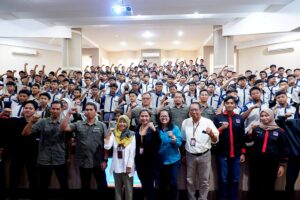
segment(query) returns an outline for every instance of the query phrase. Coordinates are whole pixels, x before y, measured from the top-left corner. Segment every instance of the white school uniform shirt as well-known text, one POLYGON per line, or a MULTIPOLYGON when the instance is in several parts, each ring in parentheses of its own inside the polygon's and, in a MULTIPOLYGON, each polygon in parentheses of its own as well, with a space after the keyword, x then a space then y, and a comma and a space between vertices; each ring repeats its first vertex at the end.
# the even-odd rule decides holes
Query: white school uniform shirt
MULTIPOLYGON (((259 108, 254 108, 249 115, 247 119, 245 119, 245 127, 247 127, 254 121, 259 121, 260 115, 261 110, 269 108, 269 107, 268 103, 265 102, 261 104, 259 108)), ((247 103, 244 107, 242 112, 245 112, 246 111, 251 107, 255 105, 255 102, 253 101, 251 101, 247 103)))
POLYGON ((275 119, 278 119, 279 116, 283 116, 287 113, 292 113, 292 115, 286 119, 294 119, 294 117, 296 112, 296 108, 293 106, 289 105, 286 107, 281 106, 276 109, 275 114, 275 119))
POLYGON ((22 112, 24 108, 22 105, 15 101, 12 101, 11 107, 12 111, 11 113, 11 117, 21 117, 22 112))
MULTIPOLYGON (((291 97, 292 101, 296 103, 300 103, 299 95, 300 89, 299 87, 289 87, 288 90, 288 94, 291 94, 291 97)), ((288 103, 292 103, 292 102, 288 102, 288 103)))
POLYGON ((242 88, 238 87, 236 88, 238 93, 239 99, 238 105, 241 107, 244 107, 245 106, 248 101, 249 103, 250 98, 250 94, 249 91, 250 91, 248 87, 242 88))
POLYGON ((104 144, 104 148, 108 150, 112 148, 110 147, 113 147, 113 152, 112 161, 110 169, 110 173, 126 173, 126 167, 131 167, 131 172, 127 175, 131 178, 134 174, 135 170, 135 159, 136 143, 135 136, 132 136, 133 138, 130 144, 127 145, 122 151, 122 159, 118 159, 118 154, 117 156, 118 150, 118 144, 115 138, 114 134, 113 133, 110 137, 109 142, 106 144, 104 144))
POLYGON ((213 143, 210 137, 207 133, 203 133, 204 130, 205 132, 207 128, 211 128, 213 133, 216 138, 217 136, 217 143, 218 141, 219 135, 219 131, 211 120, 201 116, 198 127, 195 123, 194 124, 192 118, 188 118, 183 121, 181 129, 182 137, 183 140, 186 141, 185 146, 186 151, 193 154, 202 153, 210 149, 211 149, 212 145, 211 144, 213 143), (195 146, 190 145, 192 137, 193 138, 195 138, 196 142, 195 146), (193 130, 195 130, 195 134, 193 137, 193 130))
POLYGON ((142 87, 141 91, 142 89, 142 93, 145 93, 150 91, 153 90, 154 86, 150 83, 144 83, 144 81, 141 85, 142 87))
POLYGON ((156 92, 152 92, 150 93, 151 95, 151 100, 150 107, 156 108, 160 106, 161 105, 161 101, 164 97, 165 94, 162 92, 158 95, 156 92))
POLYGON ((187 106, 190 106, 191 103, 196 102, 198 101, 199 95, 197 90, 196 89, 195 95, 193 98, 190 94, 190 92, 185 93, 185 101, 187 106))
POLYGON ((60 100, 62 96, 63 95, 59 92, 58 91, 54 94, 53 95, 51 91, 47 93, 50 94, 50 98, 51 96, 50 101, 50 102, 57 101, 55 100, 60 100))
POLYGON ((118 100, 119 100, 119 96, 115 95, 116 96, 112 96, 108 94, 106 96, 105 94, 104 110, 104 112, 114 112, 116 107, 119 105, 118 100))
POLYGON ((220 104, 221 100, 220 101, 220 96, 218 94, 214 93, 213 95, 209 95, 209 97, 207 103, 209 106, 210 107, 214 107, 212 108, 216 111, 220 104))

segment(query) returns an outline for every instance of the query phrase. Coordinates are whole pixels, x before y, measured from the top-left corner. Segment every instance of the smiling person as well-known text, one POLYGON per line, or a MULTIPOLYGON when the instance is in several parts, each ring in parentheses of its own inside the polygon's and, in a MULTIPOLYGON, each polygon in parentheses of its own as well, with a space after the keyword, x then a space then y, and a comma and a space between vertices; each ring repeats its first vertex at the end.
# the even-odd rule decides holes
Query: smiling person
POLYGON ((169 114, 168 110, 162 109, 158 114, 158 127, 157 127, 161 139, 161 143, 159 152, 161 165, 160 168, 159 186, 160 188, 160 199, 176 200, 178 195, 178 175, 180 164, 180 159, 181 157, 179 149, 181 145, 182 141, 181 137, 181 133, 179 129, 176 125, 173 125, 170 113, 169 114), (169 191, 168 189, 169 186, 169 191))
POLYGON ((105 138, 104 148, 108 150, 113 148, 112 165, 111 163, 110 173, 113 173, 115 184, 115 200, 121 200, 123 195, 122 196, 122 192, 123 186, 125 189, 125 200, 133 200, 133 177, 135 169, 135 163, 134 161, 135 157, 136 145, 135 132, 129 130, 130 126, 130 119, 125 115, 121 115, 118 119, 116 129, 111 128, 105 138))
POLYGON ((62 101, 52 101, 50 111, 52 117, 39 120, 39 116, 33 115, 30 119, 28 123, 23 130, 22 135, 27 136, 31 135, 34 136, 39 135, 39 147, 37 163, 38 163, 40 176, 40 186, 44 193, 46 192, 50 183, 51 176, 54 170, 59 183, 61 189, 66 190, 68 189, 68 175, 66 161, 66 144, 67 136, 60 131, 59 128, 60 121, 59 121, 63 107, 62 101))
POLYGON ((153 123, 150 122, 151 116, 151 112, 146 109, 142 109, 139 114, 140 118, 140 124, 137 129, 136 134, 136 154, 135 161, 136 165, 137 173, 142 185, 143 194, 148 200, 152 200, 156 199, 156 194, 155 187, 158 175, 159 165, 159 151, 161 140, 157 131, 153 123))
POLYGON ((274 115, 273 111, 269 109, 263 109, 260 113, 260 121, 251 123, 248 131, 247 132, 247 140, 254 141, 254 145, 253 145, 249 155, 250 179, 250 190, 252 199, 271 199, 274 197, 275 183, 276 179, 284 174, 286 161, 288 156, 288 149, 287 144, 286 133, 281 129, 278 126, 275 122, 274 115))
POLYGON ((184 120, 182 124, 181 130, 182 136, 185 146, 187 169, 187 182, 188 198, 191 200, 196 200, 195 194, 196 190, 199 189, 199 194, 200 199, 206 200, 208 195, 209 187, 209 178, 211 167, 211 154, 210 150, 213 144, 218 143, 219 132, 212 121, 209 119, 201 116, 202 106, 197 102, 193 102, 190 106, 190 118, 184 120), (196 185, 196 179, 199 184, 199 188, 198 189, 196 185))
POLYGON ((244 121, 240 115, 234 113, 237 103, 235 97, 231 96, 227 96, 224 100, 224 104, 225 110, 220 114, 215 117, 214 122, 220 133, 219 137, 219 141, 216 145, 216 151, 217 165, 219 176, 219 199, 225 199, 238 200, 238 191, 240 175, 240 163, 243 163, 245 160, 245 146, 244 137, 245 133, 244 128, 244 121))
MULTIPOLYGON (((35 113, 38 106, 36 102, 31 100, 32 101, 26 101, 22 103, 23 111, 23 117, 19 118, 12 118, 4 119, 0 118, 1 130, 3 127, 4 146, 3 153, 8 156, 8 158, 10 161, 10 175, 9 173, 10 181, 10 187, 12 195, 16 195, 17 190, 20 182, 22 173, 24 166, 26 167, 27 175, 28 175, 29 187, 32 191, 36 190, 38 185, 37 174, 37 169, 36 164, 38 143, 34 136, 28 137, 23 137, 22 134, 23 128, 27 125, 31 118, 35 113)), ((4 162, 4 157, 2 162, 4 162)))

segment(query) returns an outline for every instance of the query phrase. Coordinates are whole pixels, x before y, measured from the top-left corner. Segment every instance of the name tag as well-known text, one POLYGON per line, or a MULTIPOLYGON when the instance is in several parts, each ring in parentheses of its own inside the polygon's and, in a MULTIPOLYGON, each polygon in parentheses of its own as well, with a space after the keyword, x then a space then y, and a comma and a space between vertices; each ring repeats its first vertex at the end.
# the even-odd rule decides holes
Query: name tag
POLYGON ((98 127, 94 128, 92 132, 100 132, 100 128, 96 128, 98 127))
POLYGON ((274 130, 273 135, 277 137, 279 134, 276 130, 275 132, 274 130))

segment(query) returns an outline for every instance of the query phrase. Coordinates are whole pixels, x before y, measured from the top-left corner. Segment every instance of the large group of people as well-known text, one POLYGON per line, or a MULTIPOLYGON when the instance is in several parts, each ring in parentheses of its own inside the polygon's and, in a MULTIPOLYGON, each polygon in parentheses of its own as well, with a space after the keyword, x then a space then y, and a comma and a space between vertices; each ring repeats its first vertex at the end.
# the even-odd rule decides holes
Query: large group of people
POLYGON ((33 191, 48 191, 51 177, 54 171, 61 189, 65 191, 69 189, 69 165, 72 159, 78 169, 82 191, 91 190, 91 176, 95 177, 97 189, 105 192, 108 186, 105 171, 108 159, 112 159, 110 170, 114 177, 115 199, 120 200, 124 197, 128 200, 133 200, 133 176, 136 171, 140 180, 144 198, 148 200, 155 199, 178 199, 178 179, 186 181, 187 195, 188 199, 207 199, 210 185, 211 161, 215 159, 218 178, 218 199, 238 199, 241 163, 249 162, 250 199, 270 199, 274 196, 276 177, 286 176, 286 199, 293 197, 295 183, 300 169, 300 122, 300 68, 286 69, 273 64, 259 72, 248 70, 244 73, 238 74, 225 66, 217 73, 208 73, 203 59, 184 61, 168 61, 161 65, 144 60, 136 65, 124 66, 88 66, 83 70, 63 70, 59 68, 46 74, 44 65, 38 72, 38 65, 29 71, 27 62, 23 71, 7 70, 0 78, 0 194, 10 190, 9 196, 13 199, 17 193, 24 166, 26 167, 29 189, 33 191), (4 173, 9 167, 9 174, 4 173), (180 173, 183 169, 187 173, 180 173))

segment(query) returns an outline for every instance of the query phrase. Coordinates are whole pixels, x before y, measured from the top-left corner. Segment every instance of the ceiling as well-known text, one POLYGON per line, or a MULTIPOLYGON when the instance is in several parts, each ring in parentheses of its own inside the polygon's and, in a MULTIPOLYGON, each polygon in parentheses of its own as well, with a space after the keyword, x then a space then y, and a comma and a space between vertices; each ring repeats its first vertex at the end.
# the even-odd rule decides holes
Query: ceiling
MULTIPOLYGON (((82 32, 84 36, 83 47, 100 47, 108 51, 136 50, 149 48, 170 49, 196 50, 208 43, 209 43, 213 29, 213 25, 222 25, 245 17, 251 14, 259 12, 275 12, 284 6, 291 2, 291 0, 201 0, 123 0, 124 4, 132 6, 133 12, 133 16, 114 16, 111 7, 118 0, 8 0, 1 0, 0 13, 0 19, 12 21, 18 19, 33 19, 48 25, 55 25, 66 26, 74 28, 82 28, 82 32), (148 39, 142 36, 148 30, 148 39), (178 35, 180 31, 182 35, 178 35)), ((30 38, 31 41, 42 42, 53 45, 61 45, 61 39, 49 38, 40 39, 30 38)), ((252 40, 269 36, 257 35, 251 36, 237 37, 237 42, 252 40)))

